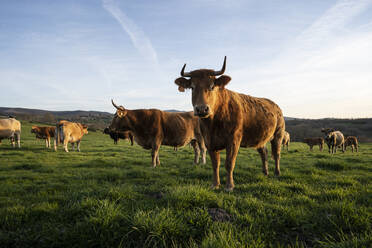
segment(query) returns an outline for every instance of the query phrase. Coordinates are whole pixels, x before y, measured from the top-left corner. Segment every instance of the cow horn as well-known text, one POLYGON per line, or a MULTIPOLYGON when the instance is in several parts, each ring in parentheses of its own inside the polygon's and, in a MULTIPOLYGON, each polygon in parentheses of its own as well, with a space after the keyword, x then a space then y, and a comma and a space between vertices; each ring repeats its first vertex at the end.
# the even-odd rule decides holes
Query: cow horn
POLYGON ((122 107, 117 106, 114 102, 112 98, 111 101, 113 105, 116 109, 122 109, 122 107))
POLYGON ((185 74, 184 70, 186 66, 186 65, 185 63, 181 71, 181 76, 184 77, 191 77, 191 73, 190 72, 186 72, 185 74))
POLYGON ((216 76, 222 75, 225 71, 226 67, 226 57, 225 55, 223 65, 221 70, 219 71, 214 71, 213 75, 216 76))

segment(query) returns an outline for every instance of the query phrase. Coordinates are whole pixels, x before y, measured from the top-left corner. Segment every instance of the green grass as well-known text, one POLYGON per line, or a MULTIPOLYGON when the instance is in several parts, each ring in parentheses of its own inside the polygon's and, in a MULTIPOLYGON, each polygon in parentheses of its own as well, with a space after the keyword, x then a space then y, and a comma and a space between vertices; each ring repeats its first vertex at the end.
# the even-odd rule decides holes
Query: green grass
MULTIPOLYGON (((207 165, 192 166, 193 153, 191 148, 186 147, 176 152, 170 147, 162 147, 160 151, 161 166, 152 169, 150 152, 136 145, 131 147, 128 141, 121 141, 115 146, 110 138, 100 133, 90 133, 83 138, 80 153, 46 150, 43 141, 35 139, 30 133, 30 124, 23 123, 21 150, 11 148, 5 139, 0 146, 0 247, 346 247, 372 247, 372 186, 372 144, 361 144, 360 152, 331 155, 327 152, 309 151, 307 145, 300 143, 291 143, 290 151, 282 153, 281 168, 282 176, 274 177, 273 161, 270 159, 270 177, 262 175, 260 158, 257 152, 251 149, 240 149, 234 174, 236 187, 232 194, 222 190, 210 190, 212 172, 209 156, 207 165), (209 214, 209 210, 218 208, 231 215, 228 221, 220 221, 209 214)), ((221 178, 224 185, 226 172, 222 164, 221 178)))

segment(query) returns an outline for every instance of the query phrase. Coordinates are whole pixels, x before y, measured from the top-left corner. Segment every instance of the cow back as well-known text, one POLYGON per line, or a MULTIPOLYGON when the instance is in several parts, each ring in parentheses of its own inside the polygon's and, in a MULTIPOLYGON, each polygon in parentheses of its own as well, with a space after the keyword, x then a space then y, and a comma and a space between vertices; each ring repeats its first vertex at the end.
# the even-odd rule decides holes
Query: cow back
POLYGON ((13 136, 15 132, 21 132, 21 123, 17 120, 13 118, 9 118, 5 119, 0 119, 0 138, 8 138, 13 136))

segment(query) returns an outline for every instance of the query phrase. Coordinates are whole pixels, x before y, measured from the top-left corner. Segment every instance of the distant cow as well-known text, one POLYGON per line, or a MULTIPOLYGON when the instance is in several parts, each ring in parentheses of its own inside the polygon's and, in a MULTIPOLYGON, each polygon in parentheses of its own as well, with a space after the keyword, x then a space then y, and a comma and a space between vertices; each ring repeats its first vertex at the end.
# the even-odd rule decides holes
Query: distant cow
POLYGON ((343 153, 345 151, 344 144, 344 138, 343 134, 339 131, 335 131, 334 129, 323 129, 321 130, 325 135, 325 142, 326 142, 329 149, 329 153, 333 154, 336 153, 337 148, 340 147, 341 147, 343 153))
POLYGON ((196 138, 197 142, 190 143, 193 145, 195 154, 194 159, 195 164, 199 163, 200 149, 202 154, 202 160, 205 165, 206 162, 205 157, 206 151, 203 138, 200 132, 199 122, 198 118, 193 116, 192 112, 184 112, 174 113, 166 112, 155 109, 144 109, 130 110, 126 109, 122 106, 118 106, 112 101, 113 106, 117 109, 116 113, 109 128, 116 131, 130 131, 134 136, 134 140, 145 149, 152 149, 152 162, 153 168, 160 164, 159 155, 159 150, 161 145, 165 145, 175 147, 181 147, 186 145, 196 138))
POLYGON ((288 148, 290 141, 290 134, 286 131, 285 130, 284 136, 282 141, 283 149, 285 148, 286 145, 286 147, 288 152, 288 148))
POLYGON ((358 151, 358 141, 356 137, 354 136, 348 136, 345 140, 344 144, 345 152, 347 147, 347 146, 351 146, 352 150, 353 153, 354 151, 354 147, 357 153, 358 151))
POLYGON ((20 142, 21 128, 21 124, 19 121, 12 117, 4 119, 0 119, 0 144, 2 139, 10 139, 11 142, 13 147, 15 147, 15 141, 17 141, 17 145, 19 149, 21 147, 20 142))
POLYGON ((319 145, 317 146, 319 146, 319 150, 322 151, 323 151, 324 143, 324 139, 320 137, 316 137, 312 138, 304 138, 303 142, 309 145, 310 149, 311 152, 313 150, 313 146, 319 145))
POLYGON ((32 133, 36 134, 36 138, 41 139, 45 139, 46 147, 49 148, 51 147, 50 143, 50 139, 55 137, 55 131, 56 127, 44 126, 32 126, 31 130, 31 134, 32 133))
POLYGON ((213 169, 213 188, 218 188, 220 184, 219 170, 220 164, 220 151, 226 148, 226 159, 225 166, 227 173, 226 190, 231 191, 234 187, 233 172, 235 165, 238 152, 240 147, 253 147, 260 153, 263 165, 262 168, 264 174, 268 176, 268 154, 266 146, 267 142, 271 141, 272 154, 275 161, 275 174, 280 175, 280 151, 285 129, 285 124, 282 112, 278 105, 266 98, 258 98, 224 89, 231 79, 228 75, 223 75, 226 67, 226 56, 221 70, 217 71, 206 69, 201 69, 188 72, 184 72, 186 63, 181 70, 181 77, 175 80, 175 84, 178 85, 178 90, 183 92, 187 89, 192 89, 192 103, 194 110, 194 114, 200 118, 200 127, 209 153, 212 161, 213 169))
POLYGON ((108 134, 114 140, 114 144, 118 144, 116 143, 120 140, 118 139, 129 139, 131 143, 132 147, 133 145, 133 137, 132 133, 128 131, 122 132, 110 130, 109 128, 105 128, 103 132, 104 134, 108 134))
POLYGON ((80 143, 82 138, 84 134, 88 134, 88 128, 86 125, 79 123, 71 122, 64 120, 61 121, 56 124, 56 131, 54 148, 56 152, 57 151, 57 147, 59 143, 63 143, 64 148, 65 152, 68 152, 68 143, 72 143, 72 148, 74 151, 74 146, 76 142, 77 146, 77 151, 80 151, 80 143))

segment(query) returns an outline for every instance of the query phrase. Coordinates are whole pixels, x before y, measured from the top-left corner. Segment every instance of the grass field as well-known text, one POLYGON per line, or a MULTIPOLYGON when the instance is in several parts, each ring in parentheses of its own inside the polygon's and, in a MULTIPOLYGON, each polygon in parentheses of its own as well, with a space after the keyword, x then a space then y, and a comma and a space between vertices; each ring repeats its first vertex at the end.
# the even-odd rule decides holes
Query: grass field
MULTIPOLYGON (((161 166, 152 169, 150 152, 136 145, 131 147, 128 141, 121 141, 115 146, 110 138, 100 133, 90 133, 83 138, 80 153, 46 150, 43 141, 35 139, 30 133, 30 124, 23 123, 22 149, 12 149, 5 139, 0 146, 0 247, 346 247, 372 247, 372 186, 372 144, 361 144, 360 152, 352 154, 350 149, 344 154, 329 155, 327 151, 319 152, 317 148, 310 152, 305 144, 292 143, 289 152, 282 152, 281 167, 282 176, 274 177, 273 160, 270 160, 270 177, 264 177, 261 171, 261 161, 257 152, 251 149, 240 149, 234 174, 236 187, 232 194, 222 190, 210 190, 212 171, 209 156, 206 165, 192 166, 193 153, 191 148, 186 147, 175 152, 172 147, 162 147, 160 151, 161 166)), ((221 166, 221 183, 225 184, 225 169, 221 166)))

